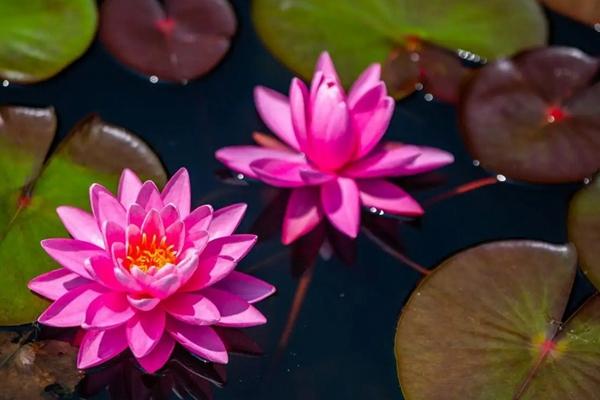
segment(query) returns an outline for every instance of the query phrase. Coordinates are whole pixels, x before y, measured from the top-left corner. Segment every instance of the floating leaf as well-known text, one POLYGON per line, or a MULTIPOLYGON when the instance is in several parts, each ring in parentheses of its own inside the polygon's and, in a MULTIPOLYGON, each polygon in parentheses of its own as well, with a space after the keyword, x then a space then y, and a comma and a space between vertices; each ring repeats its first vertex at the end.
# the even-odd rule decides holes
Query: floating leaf
POLYGON ((550 8, 559 13, 563 14, 580 21, 592 25, 600 23, 600 1, 596 0, 540 0, 550 8))
POLYGON ((204 75, 217 65, 227 53, 236 30, 236 20, 234 12, 227 0, 166 0, 162 2, 157 0, 104 0, 101 10, 100 38, 111 53, 121 62, 144 75, 154 75, 161 79, 183 82, 204 75))
POLYGON ((569 234, 569 238, 575 245, 577 249, 580 261, 580 266, 587 276, 597 288, 600 288, 600 182, 600 178, 597 177, 591 184, 578 192, 571 201, 568 220, 569 234))
POLYGON ((581 180, 600 169, 600 110, 597 106, 600 99, 600 84, 593 83, 600 64, 598 60, 590 57, 575 48, 553 47, 530 51, 512 59, 497 61, 481 69, 466 92, 463 103, 462 121, 466 143, 473 157, 481 161, 482 166, 515 179, 533 182, 554 183, 581 180))
POLYGON ((408 301, 398 323, 395 346, 398 376, 406 399, 530 399, 559 400, 592 399, 600 390, 600 297, 594 296, 565 323, 561 323, 576 271, 576 255, 572 246, 561 246, 529 241, 505 241, 481 245, 462 252, 448 259, 424 279, 408 301))
POLYGON ((287 66, 307 79, 311 76, 315 60, 321 51, 329 50, 343 81, 349 84, 371 62, 383 63, 395 55, 396 70, 401 76, 395 80, 388 76, 388 82, 406 82, 409 92, 413 90, 407 77, 415 72, 402 71, 403 65, 411 69, 408 58, 414 50, 415 43, 426 42, 452 50, 464 49, 490 59, 512 54, 526 48, 543 45, 546 40, 547 29, 545 19, 537 2, 533 0, 351 0, 254 0, 253 5, 253 19, 257 30, 269 49, 287 66))
POLYGON ((0 146, 0 162, 2 178, 0 182, 0 265, 0 325, 15 325, 33 321, 47 305, 47 301, 36 296, 27 289, 28 281, 39 274, 59 267, 42 250, 39 243, 43 238, 67 236, 55 210, 59 205, 69 205, 88 209, 88 188, 94 182, 100 182, 112 190, 116 189, 120 173, 125 166, 131 168, 141 175, 161 182, 165 182, 165 172, 156 155, 138 138, 124 129, 103 122, 97 117, 89 117, 77 125, 43 166, 41 165, 53 135, 56 122, 52 109, 32 109, 16 107, 5 107, 0 110, 3 122, 0 126, 0 140, 12 144, 8 147, 0 146))
POLYGON ((0 5, 0 77, 16 82, 27 83, 36 82, 52 77, 82 55, 92 41, 96 30, 97 16, 95 0, 30 0, 26 1, 12 0, 1 0, 0 5))
POLYGON ((0 393, 0 400, 27 399, 47 399, 46 389, 51 387, 63 394, 71 394, 84 375, 76 368, 77 349, 66 342, 51 340, 33 342, 22 345, 12 332, 0 332, 0 359, 3 363, 0 367, 0 381, 2 389, 0 393))

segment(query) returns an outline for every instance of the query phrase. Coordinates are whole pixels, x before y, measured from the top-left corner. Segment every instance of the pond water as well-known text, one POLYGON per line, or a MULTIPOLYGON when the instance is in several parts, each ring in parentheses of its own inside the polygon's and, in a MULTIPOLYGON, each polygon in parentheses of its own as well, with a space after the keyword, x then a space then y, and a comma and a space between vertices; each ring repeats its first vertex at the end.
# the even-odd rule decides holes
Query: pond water
MULTIPOLYGON (((215 399, 401 399, 402 395, 397 381, 393 349, 396 322, 404 303, 421 278, 420 274, 386 252, 363 233, 358 239, 356 261, 349 266, 334 255, 327 260, 320 257, 302 280, 305 294, 287 346, 278 354, 277 347, 286 325, 297 289, 300 260, 279 242, 277 222, 262 216, 261 231, 271 227, 275 234, 261 242, 239 267, 275 285, 278 293, 258 306, 269 319, 268 325, 247 330, 248 335, 265 351, 261 357, 233 356, 226 369, 227 381, 223 388, 213 388, 215 399)), ((250 143, 253 130, 267 131, 255 112, 251 91, 258 83, 286 93, 292 75, 267 52, 252 29, 247 0, 234 0, 240 30, 226 59, 209 75, 183 86, 151 82, 120 65, 96 41, 85 56, 54 79, 33 86, 0 88, 0 103, 39 106, 54 105, 60 120, 60 137, 83 116, 96 112, 105 120, 125 127, 140 135, 157 151, 171 174, 183 165, 190 170, 195 205, 209 202, 216 206, 243 201, 250 207, 240 231, 250 231, 261 213, 276 193, 255 182, 244 185, 231 185, 218 178, 216 171, 222 168, 213 155, 216 150, 227 145, 250 143)), ((462 249, 487 241, 509 238, 526 238, 562 244, 567 240, 566 217, 568 201, 579 185, 537 186, 504 182, 436 202, 426 207, 426 215, 417 223, 399 223, 396 236, 406 256, 429 268, 462 249)), ((455 154, 456 162, 436 175, 438 184, 411 192, 423 202, 462 184, 491 175, 473 164, 461 141, 454 106, 426 100, 423 91, 399 102, 387 137, 394 140, 443 148, 455 154)), ((593 55, 600 53, 600 34, 591 29, 551 14, 551 43, 575 46, 593 55)), ((155 384, 133 372, 133 366, 123 364, 120 376, 132 386, 155 384)), ((593 291, 590 285, 579 275, 570 309, 593 291)), ((180 371, 163 377, 165 385, 191 379, 180 371)), ((108 391, 101 391, 91 398, 108 399, 108 391)), ((99 374, 94 380, 108 383, 107 374, 99 374)), ((192 397, 182 393, 183 397, 203 398, 199 388, 192 397)), ((347 256, 353 249, 344 243, 341 247, 347 256)), ((432 336, 445 334, 431 331, 432 336)))

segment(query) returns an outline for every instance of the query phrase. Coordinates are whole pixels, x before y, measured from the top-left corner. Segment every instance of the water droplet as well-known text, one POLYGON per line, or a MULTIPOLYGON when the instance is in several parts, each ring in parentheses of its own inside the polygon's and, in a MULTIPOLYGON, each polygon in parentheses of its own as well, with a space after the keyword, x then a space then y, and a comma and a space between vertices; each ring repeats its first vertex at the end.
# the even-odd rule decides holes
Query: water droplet
POLYGON ((415 90, 420 91, 424 88, 424 85, 420 82, 419 82, 415 84, 415 90))
POLYGON ((4 87, 8 87, 10 84, 11 83, 7 80, 3 80, 2 82, 2 86, 4 87))
POLYGON ((244 180, 245 178, 245 176, 241 173, 239 173, 235 175, 236 179, 240 180, 244 180))
POLYGON ((159 78, 157 76, 153 75, 149 77, 149 81, 154 84, 158 83, 159 82, 159 78))
POLYGON ((472 164, 474 165, 472 166, 479 167, 480 165, 480 161, 478 160, 473 160, 472 164))
POLYGON ((600 32, 600 23, 595 23, 594 25, 594 29, 598 32, 600 32))
POLYGON ((588 184, 591 182, 590 178, 584 178, 583 183, 587 185, 588 184))
POLYGON ((433 100, 434 97, 433 96, 431 93, 426 93, 424 96, 425 101, 429 102, 433 100))
POLYGON ((499 182, 505 182, 507 179, 504 175, 500 174, 498 174, 497 177, 496 177, 499 182))
POLYGON ((290 370, 292 369, 288 368, 285 370, 289 373, 292 371, 290 370))
POLYGON ((345 293, 340 293, 339 296, 340 298, 344 298, 345 297, 345 293))
POLYGON ((418 62, 420 59, 420 55, 418 53, 414 52, 410 54, 410 60, 414 62, 418 62))
POLYGON ((417 292, 416 295, 419 296, 422 294, 419 292, 417 292))

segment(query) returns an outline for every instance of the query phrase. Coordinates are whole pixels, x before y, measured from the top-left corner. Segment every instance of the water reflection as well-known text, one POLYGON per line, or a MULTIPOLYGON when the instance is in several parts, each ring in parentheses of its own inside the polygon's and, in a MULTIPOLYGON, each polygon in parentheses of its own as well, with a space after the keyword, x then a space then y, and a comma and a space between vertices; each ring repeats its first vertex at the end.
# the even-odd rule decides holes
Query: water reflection
MULTIPOLYGON (((205 361, 195 356, 178 346, 165 366, 155 374, 147 374, 140 367, 131 353, 127 352, 115 360, 88 372, 79 386, 79 396, 86 398, 95 399, 138 400, 188 399, 209 400, 213 398, 213 389, 223 387, 227 381, 226 366, 205 361)), ((259 355, 263 352, 256 343, 241 331, 233 329, 222 329, 218 331, 230 352, 245 355, 259 355)))

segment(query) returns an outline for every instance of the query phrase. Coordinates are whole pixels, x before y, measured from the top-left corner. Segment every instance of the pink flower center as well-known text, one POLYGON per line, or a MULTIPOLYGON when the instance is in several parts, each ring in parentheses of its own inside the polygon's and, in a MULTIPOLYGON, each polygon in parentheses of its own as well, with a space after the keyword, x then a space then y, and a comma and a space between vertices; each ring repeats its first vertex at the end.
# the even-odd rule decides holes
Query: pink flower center
POLYGON ((143 233, 140 241, 136 244, 130 243, 127 249, 127 255, 124 261, 124 267, 128 269, 136 266, 146 273, 152 267, 159 269, 168 264, 177 264, 177 253, 172 245, 168 244, 165 236, 159 237, 153 235, 149 240, 147 234, 143 233))

